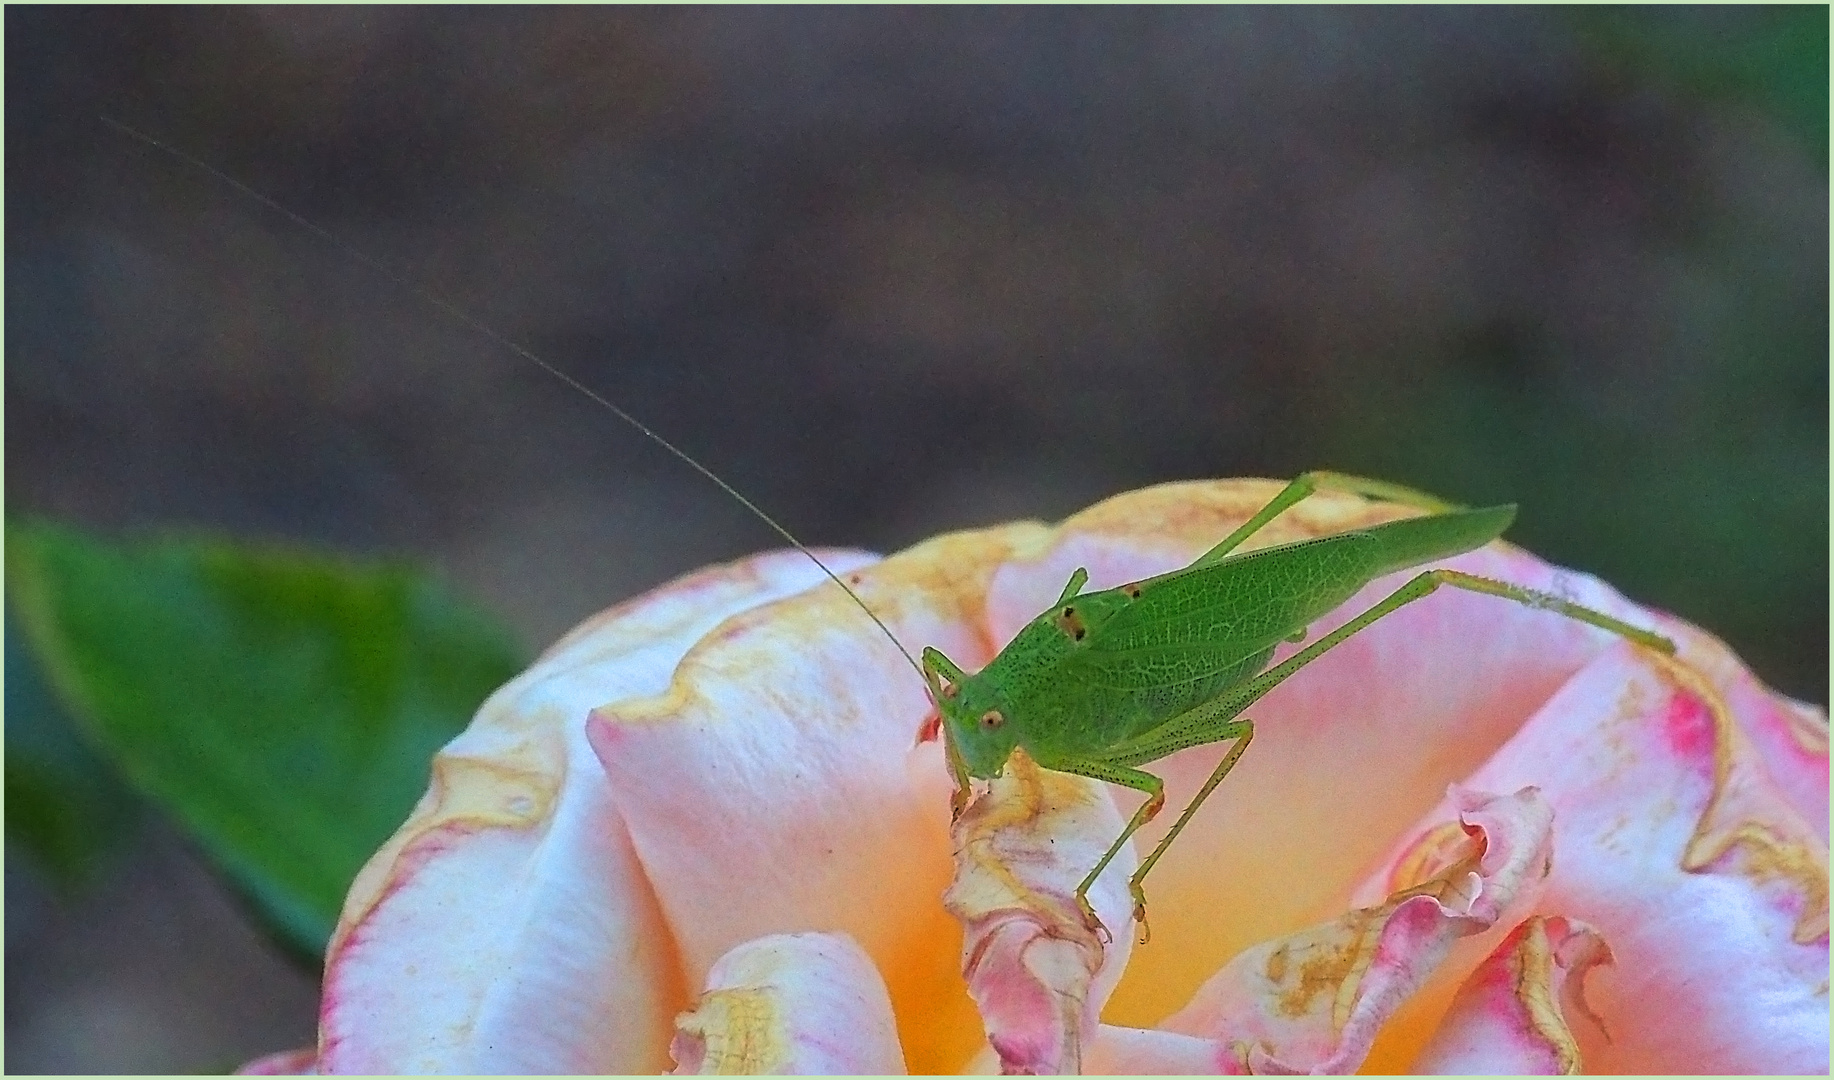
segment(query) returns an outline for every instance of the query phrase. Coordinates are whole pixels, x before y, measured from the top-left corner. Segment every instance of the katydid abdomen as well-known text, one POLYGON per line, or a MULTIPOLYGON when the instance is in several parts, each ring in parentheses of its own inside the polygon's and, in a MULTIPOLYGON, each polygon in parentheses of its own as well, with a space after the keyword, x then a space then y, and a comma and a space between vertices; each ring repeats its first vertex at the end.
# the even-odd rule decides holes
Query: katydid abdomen
POLYGON ((1279 643, 1301 634, 1310 623, 1337 608, 1373 579, 1395 570, 1460 554, 1495 539, 1513 518, 1514 508, 1506 506, 1397 521, 1362 530, 1249 552, 1098 592, 1069 596, 1033 620, 987 665, 956 688, 957 731, 975 776, 993 776, 1013 744, 1040 760, 1106 759, 1165 723, 1213 700, 1261 672, 1279 643))

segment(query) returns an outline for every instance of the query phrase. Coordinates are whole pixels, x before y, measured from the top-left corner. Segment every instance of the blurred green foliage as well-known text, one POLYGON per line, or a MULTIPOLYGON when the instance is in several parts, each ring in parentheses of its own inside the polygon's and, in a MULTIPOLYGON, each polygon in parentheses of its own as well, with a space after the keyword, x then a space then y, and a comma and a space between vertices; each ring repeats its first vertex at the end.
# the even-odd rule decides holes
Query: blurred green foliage
POLYGON ((1604 62, 1630 77, 1707 100, 1739 101, 1759 108, 1807 146, 1825 170, 1829 152, 1829 9, 1826 5, 1722 6, 1575 7, 1567 10, 1583 38, 1604 62))
POLYGON ((1790 373, 1786 365, 1729 367, 1718 393, 1699 405, 1712 419, 1700 427, 1672 428, 1603 410, 1582 387, 1564 393, 1526 386, 1479 363, 1449 367, 1416 385, 1367 385, 1360 406, 1340 412, 1341 425, 1326 433, 1324 459, 1373 475, 1396 478, 1474 505, 1513 500, 1523 508, 1508 538, 1550 561, 1596 574, 1636 601, 1663 606, 1729 640, 1759 675, 1795 697, 1826 702, 1826 688, 1807 681, 1826 658, 1828 480, 1825 425, 1782 385, 1790 373), (1754 519, 1773 529, 1771 542, 1749 544, 1754 519))
MULTIPOLYGON (((1826 298, 1784 270, 1775 250, 1801 237, 1744 233, 1701 218, 1664 241, 1693 272, 1694 301, 1675 313, 1673 332, 1712 361, 1683 374, 1630 360, 1614 371, 1586 372, 1546 327, 1532 321, 1476 327, 1425 356, 1395 355, 1367 369, 1387 376, 1348 380, 1331 396, 1316 430, 1325 460, 1476 503, 1517 501, 1523 510, 1509 537, 1548 559, 1597 574, 1638 601, 1663 606, 1726 638, 1765 681, 1806 700, 1826 702, 1829 466, 1826 298)), ((1829 9, 1823 6, 1760 7, 1580 7, 1563 10, 1605 76, 1655 91, 1746 110, 1799 140, 1825 175, 1829 148, 1829 9)))
MULTIPOLYGON (((135 787, 180 820, 293 951, 317 963, 354 874, 425 792, 431 755, 462 728, 484 697, 523 666, 526 660, 504 629, 430 579, 400 565, 361 564, 318 554, 192 536, 116 544, 49 521, 8 518, 6 553, 8 596, 21 629, 78 729, 135 787)), ((120 823, 94 782, 47 751, 17 763, 9 677, 8 802, 10 829, 16 764, 29 768, 25 806, 37 808, 33 849, 69 865, 120 823)))

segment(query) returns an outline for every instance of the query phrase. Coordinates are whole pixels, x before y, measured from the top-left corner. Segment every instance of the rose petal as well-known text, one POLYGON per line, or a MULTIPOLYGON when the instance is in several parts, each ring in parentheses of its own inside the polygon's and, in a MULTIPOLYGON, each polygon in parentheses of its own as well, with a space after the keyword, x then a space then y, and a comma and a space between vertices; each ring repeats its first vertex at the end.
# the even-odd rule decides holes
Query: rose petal
POLYGON ((249 1062, 236 1071, 238 1075, 318 1075, 317 1062, 318 1052, 315 1046, 266 1055, 249 1062))
MULTIPOLYGON (((1688 665, 1620 644, 1601 655, 1565 685, 1469 782, 1478 786, 1537 782, 1556 809, 1556 859, 1538 910, 1583 919, 1609 940, 1618 964, 1589 995, 1613 1032, 1613 1042, 1583 1028, 1576 1033, 1589 1072, 1825 1072, 1829 1048, 1826 848, 1819 829, 1803 820, 1718 688, 1688 665)), ((1411 1052, 1396 1048, 1384 1063, 1405 1069, 1411 1052)), ((1422 996, 1424 1010, 1451 993, 1444 986, 1422 996)), ((1415 1024, 1412 1047, 1423 1045, 1426 1031, 1415 1024)))
MULTIPOLYGON (((588 710, 611 696, 657 693, 689 646, 730 614, 806 588, 821 578, 803 556, 790 552, 703 571, 588 621, 487 701, 470 727, 435 757, 432 788, 405 824, 365 868, 352 888, 328 956, 321 1016, 321 1067, 328 1072, 519 1072, 560 1073, 658 1071, 665 1065, 670 1016, 687 996, 672 960, 669 936, 583 731, 588 710)), ((838 552, 827 555, 844 570, 863 564, 868 556, 838 552)))
POLYGON ((1668 619, 1660 627, 1680 645, 1679 660, 1705 678, 1718 692, 1731 716, 1754 746, 1749 765, 1761 769, 1771 787, 1794 807, 1803 823, 1814 829, 1826 847, 1829 825, 1829 724, 1827 711, 1780 696, 1761 684, 1722 641, 1680 620, 1668 619))
POLYGON ((877 970, 855 942, 841 934, 774 935, 738 946, 712 966, 706 990, 691 1010, 678 1016, 670 1051, 677 1063, 676 1074, 771 1075, 904 1075, 906 1066, 897 1040, 890 1000, 877 970))
MULTIPOLYGON (((1236 957, 1203 987, 1189 1005, 1162 1024, 1162 1031, 1204 1040, 1212 1047, 1208 1068, 1221 1072, 1352 1072, 1360 1065, 1383 1023, 1436 970, 1458 939, 1480 933, 1532 896, 1548 865, 1551 810, 1535 789, 1526 788, 1511 796, 1489 796, 1465 790, 1454 793, 1460 811, 1451 828, 1434 831, 1412 865, 1431 876, 1396 893, 1378 906, 1356 910, 1332 922, 1254 946, 1236 957)), ((1105 1028, 1094 1061, 1120 1072, 1152 1072, 1191 1062, 1199 1052, 1191 1043, 1129 1034, 1105 1028)))
MULTIPOLYGON (((1558 864, 1543 907, 1591 921, 1611 942, 1620 964, 1600 989, 1599 1010, 1621 1034, 1613 1044, 1586 1047, 1588 1066, 1609 1071, 1825 1072, 1829 1056, 1826 834, 1793 811, 1714 687, 1686 666, 1623 648, 1600 658, 1544 710, 1552 738, 1567 735, 1562 769, 1548 762, 1541 771, 1561 815, 1558 864), (1570 737, 1577 728, 1590 734, 1582 743, 1570 737)), ((1501 759, 1492 765, 1501 774, 1521 766, 1501 759)), ((1526 732, 1519 743, 1526 755, 1534 733, 1526 732)))
POLYGON ((1584 976, 1595 966, 1612 962, 1611 952, 1601 936, 1583 923, 1558 917, 1537 916, 1521 924, 1460 988, 1452 1006, 1415 1065, 1415 1072, 1438 1075, 1502 1074, 1567 1075, 1580 1073, 1580 1051, 1567 1020, 1569 1013, 1596 1022, 1583 998, 1584 976))
POLYGON ((1247 1073, 1247 1065, 1235 1049, 1217 1040, 1162 1030, 1102 1025, 1086 1054, 1087 1075, 1241 1075, 1247 1073))
POLYGON ((956 877, 944 897, 945 907, 964 925, 963 972, 1003 1071, 1009 1074, 1080 1074, 1084 1042, 1095 1031, 1102 1008, 1124 968, 1132 945, 1132 903, 1125 884, 1138 862, 1132 847, 1124 847, 1090 889, 1089 900, 1103 926, 1119 929, 1105 948, 1101 931, 1087 924, 1073 896, 1076 887, 1122 830, 1123 822, 1100 782, 1039 768, 1020 749, 955 825, 956 877))
MULTIPOLYGON (((653 1029, 729 948, 775 930, 846 929, 886 973, 909 1059, 921 1072, 958 1067, 980 1041, 980 1028, 952 960, 955 928, 934 900, 948 877, 947 778, 937 745, 911 747, 929 707, 915 673, 839 590, 823 588, 724 625, 686 657, 668 640, 646 675, 601 691, 589 737, 611 787, 607 805, 589 806, 555 775, 584 776, 578 745, 499 723, 437 772, 435 790, 354 891, 328 976, 326 1047, 335 1050, 333 1016, 381 1052, 355 1061, 576 1070, 606 1046, 659 1048, 653 1029), (592 1052, 572 1055, 545 1045, 588 1012, 600 1019, 592 1052), (558 982, 524 994, 502 955, 544 965, 557 954, 558 982), (525 1020, 537 1048, 524 1057, 473 1052, 525 1020), (446 937, 478 952, 419 971, 419 953, 446 937), (568 973, 569 947, 627 952, 630 967, 589 958, 568 973), (576 869, 556 874, 530 845, 550 836, 576 869), (522 872, 548 900, 517 900, 503 881, 522 872), (533 1007, 553 998, 572 1011, 549 1026, 533 1007), (595 862, 606 880, 580 886, 578 864, 595 862), (477 906, 464 923, 439 914, 440 905, 477 906), (609 967, 643 988, 602 988, 609 967), (391 998, 390 969, 413 973, 391 998), (409 1021, 398 1034, 384 1028, 403 1009, 409 1021)), ((1354 637, 1256 705, 1257 744, 1150 879, 1157 946, 1137 951, 1109 1009, 1116 1019, 1157 1020, 1240 950, 1340 912, 1361 867, 1381 865, 1380 880, 1441 874, 1440 893, 1392 898, 1379 923, 1294 938, 1324 957, 1368 946, 1380 956, 1339 979, 1351 1034, 1295 1022, 1297 1051, 1228 1045, 1221 1035, 1103 1029, 1083 1061, 1230 1068, 1352 1063, 1364 1033, 1450 949, 1432 986, 1412 996, 1440 1007, 1494 941, 1445 946, 1442 922, 1499 919, 1503 883, 1446 871, 1473 842, 1459 824, 1415 834, 1405 870, 1377 861, 1396 835, 1431 807, 1446 783, 1521 751, 1533 760, 1482 787, 1509 791, 1570 767, 1559 797, 1579 804, 1626 781, 1566 760, 1610 724, 1598 713, 1524 752, 1511 737, 1616 647, 1617 639, 1549 612, 1446 589, 1354 637)), ((1637 947, 1686 942, 1701 919, 1738 924, 1693 968, 1681 963, 1638 986, 1643 1006, 1695 984, 1729 998, 1715 978, 1738 964, 1739 934, 1778 921, 1820 951, 1819 985, 1810 953, 1769 954, 1737 988, 1758 1003, 1726 1010, 1721 1028, 1766 1032, 1788 1046, 1761 1061, 1808 1060, 1798 991, 1826 1002, 1826 719, 1767 693, 1709 638, 1663 622, 1719 705, 1664 713, 1667 735, 1696 758, 1688 783, 1594 808, 1687 817, 1669 864, 1682 879, 1727 878, 1739 887, 1695 896, 1694 922, 1673 918, 1637 947), (1783 1026, 1764 1027, 1765 994, 1784 998, 1783 1026)), ((971 671, 1056 595, 1075 565, 1088 565, 1096 587, 1183 565, 1266 501, 1278 485, 1246 481, 1156 488, 1112 499, 1052 530, 1022 525, 939 539, 855 576, 860 591, 907 645, 937 645, 971 671)), ((996 1030, 1040 1036, 1012 1064, 1069 1063, 1068 1002, 1089 979, 1076 1027, 1085 1029, 1118 963, 1089 968, 1089 951, 1038 931, 1052 921, 1035 911, 1010 939, 996 926, 971 949, 1044 1007, 991 1005, 996 1030)), ((1446 564, 1562 593, 1645 626, 1653 621, 1600 584, 1495 544, 1446 564)), ((1326 533, 1408 513, 1350 497, 1321 496, 1282 516, 1249 546, 1326 533)), ((1173 809, 1206 777, 1224 747, 1212 745, 1156 762, 1173 809)), ((643 638, 670 633, 619 614, 562 642, 614 641, 647 664, 643 638)), ((1607 863, 1644 885, 1643 848, 1582 867, 1582 885, 1620 903, 1607 863)), ((1402 583, 1398 574, 1310 629, 1315 637, 1402 583)), ((1648 836, 1604 823, 1581 829, 1582 849, 1648 836)), ((1751 1057, 1707 1024, 1699 1029, 1729 1063, 1751 1057)), ((1506 829, 1479 826, 1488 856, 1503 851, 1506 829)), ((1585 688, 1615 701, 1623 673, 1585 688)), ((1651 919, 1639 894, 1620 915, 1651 919)), ((1166 815, 1139 838, 1152 843, 1176 815, 1166 815)), ((1526 874, 1510 911, 1537 892, 1526 874)), ((1574 907, 1614 936, 1614 923, 1574 907)))
MULTIPOLYGON (((640 860, 648 872, 689 980, 699 984, 718 957, 741 942, 776 933, 834 929, 852 935, 886 976, 907 1058, 918 1072, 954 1070, 976 1050, 979 1028, 952 955, 956 929, 936 900, 950 881, 949 780, 938 743, 917 741, 930 706, 923 680, 848 597, 826 587, 731 620, 683 659, 667 694, 618 701, 595 711, 587 729, 640 860)), ((902 641, 938 646, 965 664, 978 665, 990 654, 973 605, 993 567, 1042 531, 1038 526, 1017 526, 933 541, 854 577, 856 590, 902 641)))

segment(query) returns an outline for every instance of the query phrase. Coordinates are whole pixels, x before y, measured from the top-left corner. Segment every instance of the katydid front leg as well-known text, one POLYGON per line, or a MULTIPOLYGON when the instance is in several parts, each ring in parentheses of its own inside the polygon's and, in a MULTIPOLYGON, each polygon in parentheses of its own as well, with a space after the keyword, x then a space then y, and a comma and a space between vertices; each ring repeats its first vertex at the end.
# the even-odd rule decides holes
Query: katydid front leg
POLYGON ((1038 763, 1048 769, 1080 775, 1139 790, 1148 794, 1148 799, 1135 813, 1121 833, 1075 890, 1074 897, 1086 925, 1098 933, 1111 938, 1086 896, 1088 890, 1137 829, 1154 818, 1164 805, 1163 781, 1158 777, 1137 769, 1097 761, 1073 759, 1040 759, 1038 763))
MULTIPOLYGON (((936 648, 924 648, 922 655, 922 671, 931 694, 939 709, 943 698, 952 695, 968 676, 936 648)), ((951 798, 951 821, 959 820, 967 805, 970 791, 970 779, 967 766, 951 735, 947 723, 938 725, 944 746, 945 758, 953 783, 951 798)))

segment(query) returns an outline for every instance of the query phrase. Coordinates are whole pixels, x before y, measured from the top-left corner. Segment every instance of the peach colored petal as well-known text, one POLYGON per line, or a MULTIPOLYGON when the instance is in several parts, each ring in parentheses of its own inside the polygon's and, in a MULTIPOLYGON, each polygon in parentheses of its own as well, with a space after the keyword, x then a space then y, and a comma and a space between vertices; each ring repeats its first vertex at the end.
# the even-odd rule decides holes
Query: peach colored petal
MULTIPOLYGON (((320 1067, 327 1072, 628 1072, 663 1068, 671 1015, 686 997, 666 929, 583 730, 588 711, 608 697, 656 693, 690 645, 730 614, 806 588, 821 578, 802 556, 779 554, 698 573, 598 617, 565 638, 486 703, 470 727, 435 757, 432 788, 393 839, 368 864, 352 888, 328 956, 320 1023, 320 1067)), ((865 555, 830 553, 842 569, 861 565, 865 555)))
POLYGON ((715 1075, 904 1075, 905 1066, 885 985, 866 954, 847 936, 832 933, 769 936, 737 946, 712 966, 707 987, 692 1009, 678 1016, 671 1054, 677 1063, 676 1074, 715 1075))
POLYGON ((1150 1037, 1105 1027, 1092 1059, 1119 1072, 1159 1072, 1200 1062, 1201 1047, 1166 1033, 1209 1043, 1208 1069, 1221 1072, 1352 1072, 1361 1064, 1382 1025, 1409 996, 1432 976, 1458 939, 1480 933, 1532 896, 1548 866, 1551 810, 1533 787, 1508 796, 1490 796, 1470 791, 1454 792, 1459 812, 1450 829, 1437 830, 1412 865, 1430 877, 1393 894, 1381 905, 1354 910, 1336 920, 1246 949, 1205 984, 1193 1000, 1150 1037))
POLYGON ((266 1055, 249 1062, 237 1070, 237 1075, 317 1075, 317 1049, 313 1047, 299 1049, 266 1055))
POLYGON ((1501 1074, 1568 1075, 1580 1073, 1580 1050, 1570 1028, 1570 1015, 1596 1023, 1582 995, 1585 976, 1595 965, 1612 963, 1611 951, 1597 932, 1582 923, 1558 917, 1537 916, 1519 925, 1465 982, 1415 1067, 1417 1072, 1438 1075, 1501 1074))
MULTIPOLYGON (((1538 910, 1583 919, 1609 940, 1618 964, 1588 990, 1614 1040, 1584 1029, 1575 1031, 1588 1071, 1786 1073, 1825 1072, 1828 1056, 1827 850, 1819 826, 1803 820, 1789 787, 1775 783, 1771 764, 1713 681, 1688 665, 1624 645, 1606 651, 1566 684, 1469 782, 1475 785, 1539 784, 1556 810, 1554 867, 1538 910)), ((1422 998, 1442 1002, 1450 991, 1442 986, 1422 998)), ((1401 1066, 1408 1054, 1397 1047, 1390 1061, 1401 1066)), ((1758 699, 1748 687, 1742 692, 1747 708, 1758 699)))
MULTIPOLYGON (((938 901, 950 878, 949 779, 938 743, 917 741, 930 707, 924 682, 848 597, 832 587, 813 590, 732 619, 683 658, 667 691, 651 698, 625 698, 595 711, 587 729, 641 863, 647 871, 688 980, 698 985, 719 956, 742 942, 775 933, 840 930, 857 940, 887 979, 907 1056, 916 1071, 955 1070, 979 1045, 978 1026, 951 948, 956 930, 938 901)), ((935 541, 855 576, 855 589, 903 641, 935 645, 976 666, 992 652, 963 598, 978 597, 995 565, 1040 531, 1037 526, 1018 526, 935 541)))
POLYGON ((1124 884, 1138 862, 1131 848, 1123 848, 1090 890, 1089 900, 1103 926, 1119 928, 1119 936, 1104 946, 1105 931, 1087 924, 1073 897, 1075 888, 1119 834, 1124 824, 1100 782, 1039 768, 1021 750, 955 824, 956 878, 943 898, 946 908, 964 925, 963 972, 1003 1071, 1010 1074, 1075 1074, 1081 1072, 1083 1044, 1095 1030, 1102 1007, 1125 966, 1132 944, 1132 902, 1124 884))

